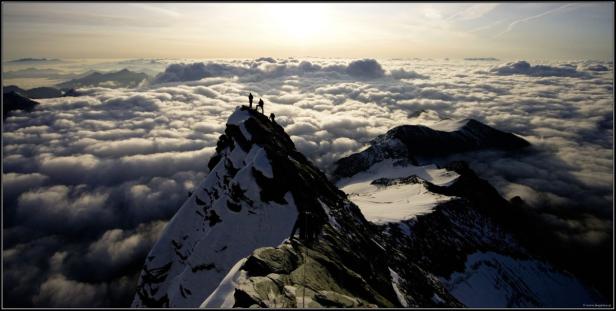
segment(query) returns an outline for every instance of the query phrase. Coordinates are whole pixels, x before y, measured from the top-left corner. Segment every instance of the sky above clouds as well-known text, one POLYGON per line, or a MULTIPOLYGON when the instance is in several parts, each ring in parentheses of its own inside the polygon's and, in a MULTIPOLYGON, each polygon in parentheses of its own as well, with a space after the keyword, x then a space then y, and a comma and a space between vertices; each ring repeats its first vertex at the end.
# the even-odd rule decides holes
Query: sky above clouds
POLYGON ((614 6, 613 2, 575 3, 361 3, 230 3, 8 3, 3 4, 3 42, 5 59, 28 57, 87 58, 183 57, 200 58, 287 56, 400 58, 415 57, 463 58, 468 57, 495 57, 503 59, 612 59, 613 50, 614 6))

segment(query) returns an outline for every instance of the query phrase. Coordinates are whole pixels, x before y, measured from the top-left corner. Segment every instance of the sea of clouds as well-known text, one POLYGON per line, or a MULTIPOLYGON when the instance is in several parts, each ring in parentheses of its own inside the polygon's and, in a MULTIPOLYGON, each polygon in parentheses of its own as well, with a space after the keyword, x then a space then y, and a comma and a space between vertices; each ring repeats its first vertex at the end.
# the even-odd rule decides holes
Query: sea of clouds
POLYGON ((456 156, 446 159, 466 159, 481 177, 489 180, 507 200, 517 195, 536 208, 574 209, 581 212, 568 218, 546 212, 565 239, 588 244, 604 242, 612 237, 613 167, 613 62, 589 61, 555 62, 411 59, 413 60, 277 59, 267 57, 253 60, 136 60, 99 62, 67 62, 52 68, 16 68, 11 77, 20 78, 19 73, 64 75, 68 72, 126 68, 151 74, 152 79, 136 89, 91 87, 79 90, 84 96, 36 100, 41 103, 32 113, 18 112, 5 120, 3 130, 3 273, 5 306, 127 306, 133 298, 137 276, 146 254, 190 191, 208 174, 207 163, 231 113, 237 105, 246 104, 248 91, 265 101, 265 114, 274 113, 300 151, 328 173, 337 159, 361 150, 372 138, 402 124, 430 124, 442 118, 473 118, 497 128, 521 135, 534 145, 529 150, 509 154, 492 150, 456 156))

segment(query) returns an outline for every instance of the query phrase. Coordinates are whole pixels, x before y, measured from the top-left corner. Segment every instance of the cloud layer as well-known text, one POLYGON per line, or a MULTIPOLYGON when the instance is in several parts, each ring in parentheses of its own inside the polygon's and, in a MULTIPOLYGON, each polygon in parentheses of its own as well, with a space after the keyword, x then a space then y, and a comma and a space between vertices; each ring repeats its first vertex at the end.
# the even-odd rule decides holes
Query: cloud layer
MULTIPOLYGON (((540 65, 532 65, 525 61, 516 61, 518 62, 513 62, 502 65, 496 66, 489 71, 499 75, 516 75, 516 74, 540 77, 556 76, 561 77, 588 77, 587 73, 577 71, 576 66, 569 64, 562 64, 558 66, 540 65)), ((601 67, 595 67, 597 66, 588 68, 589 70, 600 71, 595 69, 601 69, 601 67)))
MULTIPOLYGON (((337 74, 344 75, 357 79, 374 79, 384 77, 386 73, 379 62, 373 59, 352 60, 347 64, 327 63, 323 64, 315 63, 306 60, 300 61, 293 59, 276 60, 270 57, 256 59, 252 61, 247 61, 232 63, 224 63, 214 62, 178 63, 169 65, 164 71, 155 77, 153 84, 172 82, 194 81, 210 77, 239 77, 242 81, 280 78, 286 76, 298 76, 333 75, 337 74)), ((411 79, 425 77, 416 73, 397 70, 392 72, 392 76, 411 79)))
MULTIPOLYGON (((495 127, 520 134, 533 143, 533 150, 518 154, 488 152, 457 156, 469 160, 482 177, 489 179, 507 199, 517 195, 537 207, 582 208, 589 217, 568 219, 564 237, 588 243, 602 242, 611 232, 613 133, 613 63, 583 62, 533 64, 523 61, 495 66, 490 62, 465 61, 403 60, 285 59, 263 58, 255 60, 186 61, 168 66, 148 85, 136 89, 82 88, 83 96, 40 100, 42 105, 29 114, 19 112, 5 120, 3 136, 4 240, 5 304, 25 306, 127 306, 134 292, 134 282, 145 255, 189 191, 207 174, 207 163, 228 116, 237 105, 245 104, 248 91, 265 100, 265 113, 275 112, 277 122, 284 127, 298 148, 324 170, 330 171, 334 160, 361 150, 369 140, 393 127, 404 124, 429 124, 441 118, 474 118, 495 127)), ((111 69, 128 64, 150 65, 150 60, 136 60, 122 64, 107 64, 111 69)), ((104 66, 87 64, 73 70, 80 71, 104 66)), ((160 68, 160 61, 151 59, 153 68, 160 68)))

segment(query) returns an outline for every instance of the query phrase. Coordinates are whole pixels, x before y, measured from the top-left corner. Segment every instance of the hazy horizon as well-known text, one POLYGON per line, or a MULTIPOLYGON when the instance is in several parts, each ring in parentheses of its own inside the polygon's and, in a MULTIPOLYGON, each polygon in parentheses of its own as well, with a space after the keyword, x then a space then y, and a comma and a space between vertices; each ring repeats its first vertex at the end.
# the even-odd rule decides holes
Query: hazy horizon
POLYGON ((345 58, 438 58, 495 57, 501 59, 586 59, 609 60, 613 58, 613 42, 605 39, 613 37, 613 3, 606 2, 534 3, 390 3, 386 4, 364 3, 227 3, 22 3, 4 2, 3 7, 3 58, 8 59, 37 56, 55 58, 175 58, 180 57, 203 58, 253 58, 263 56, 279 57, 300 56, 345 58))

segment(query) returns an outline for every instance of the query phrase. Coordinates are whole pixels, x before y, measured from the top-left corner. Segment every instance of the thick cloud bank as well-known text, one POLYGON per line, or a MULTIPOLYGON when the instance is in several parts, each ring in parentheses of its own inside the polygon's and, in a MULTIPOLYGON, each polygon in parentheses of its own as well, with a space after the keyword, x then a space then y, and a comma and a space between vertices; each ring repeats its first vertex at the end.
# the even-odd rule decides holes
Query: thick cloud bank
MULTIPOLYGON (((247 61, 236 63, 199 62, 193 63, 179 63, 169 65, 164 72, 156 76, 153 82, 154 84, 171 82, 194 81, 211 77, 238 77, 245 81, 279 78, 286 76, 297 76, 325 74, 339 74, 358 79, 374 79, 384 77, 386 73, 379 62, 373 59, 354 60, 348 63, 328 63, 323 65, 304 60, 300 61, 292 59, 278 61, 272 58, 260 58, 253 61, 247 61)), ((425 77, 412 72, 399 71, 395 74, 401 78, 418 78, 425 77)))
POLYGON ((586 77, 585 73, 577 71, 576 67, 569 64, 564 64, 559 66, 539 65, 532 65, 525 61, 518 61, 516 62, 508 63, 504 65, 496 66, 489 71, 499 75, 523 75, 543 77, 551 76, 566 77, 586 77))
MULTIPOLYGON (((234 106, 246 103, 248 91, 265 100, 265 113, 275 112, 277 122, 285 128, 298 148, 324 170, 330 170, 334 160, 361 150, 369 140, 393 127, 404 124, 430 124, 441 118, 474 118, 495 127, 520 134, 534 144, 530 151, 513 154, 486 152, 457 156, 469 160, 478 173, 495 185, 507 199, 517 195, 542 210, 564 240, 590 245, 610 241, 612 222, 613 64, 593 62, 530 64, 524 61, 494 68, 492 63, 475 61, 287 59, 262 58, 255 60, 211 61, 190 60, 167 66, 152 84, 135 89, 85 88, 79 90, 84 96, 40 100, 41 104, 31 113, 19 112, 7 118, 3 128, 4 251, 4 303, 8 306, 127 306, 133 294, 137 275, 145 255, 189 191, 207 174, 207 162, 234 106), (549 209, 578 211, 566 217, 549 209), (581 69, 592 65, 604 66, 608 71, 581 69)), ((137 60, 108 65, 114 68, 132 63, 162 69, 159 60, 137 60)), ((92 64, 74 70, 86 71, 92 64)))

